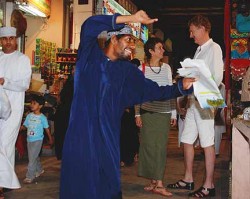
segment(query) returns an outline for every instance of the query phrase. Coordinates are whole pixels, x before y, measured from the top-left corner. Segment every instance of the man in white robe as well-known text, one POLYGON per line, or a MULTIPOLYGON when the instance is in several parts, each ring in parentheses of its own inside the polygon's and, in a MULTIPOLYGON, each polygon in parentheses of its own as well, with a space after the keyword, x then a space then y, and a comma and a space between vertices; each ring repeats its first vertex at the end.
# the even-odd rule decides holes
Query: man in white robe
POLYGON ((18 51, 17 52, 16 29, 13 27, 2 27, 0 30, 0 42, 2 46, 2 52, 0 52, 0 85, 2 85, 10 102, 11 106, 11 114, 7 120, 0 119, 0 199, 4 198, 3 192, 3 188, 14 189, 20 188, 20 184, 14 170, 15 156, 15 144, 18 134, 23 114, 24 109, 24 105, 25 91, 29 88, 31 75, 31 67, 29 58, 25 55, 18 51))

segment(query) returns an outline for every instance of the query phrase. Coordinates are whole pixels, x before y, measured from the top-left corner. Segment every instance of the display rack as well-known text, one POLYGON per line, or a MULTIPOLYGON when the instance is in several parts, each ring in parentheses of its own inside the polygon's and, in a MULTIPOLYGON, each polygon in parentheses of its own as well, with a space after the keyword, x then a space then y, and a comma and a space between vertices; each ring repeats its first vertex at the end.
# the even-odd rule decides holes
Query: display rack
POLYGON ((237 28, 237 17, 242 11, 244 1, 238 0, 232 0, 231 7, 231 23, 230 30, 231 52, 231 58, 230 62, 231 76, 231 103, 232 101, 231 108, 232 108, 231 113, 231 117, 234 118, 238 117, 242 114, 244 109, 249 103, 243 102, 241 99, 242 86, 242 82, 246 73, 247 69, 250 65, 250 59, 249 54, 250 52, 248 48, 248 41, 250 36, 250 32, 240 32, 237 28))
POLYGON ((76 63, 77 55, 77 53, 63 52, 57 52, 56 55, 56 63, 57 63, 60 70, 62 74, 66 75, 70 75, 72 70, 72 69, 76 63))
POLYGON ((43 67, 49 63, 55 63, 56 55, 56 44, 48 41, 46 41, 40 38, 37 38, 36 41, 35 59, 35 65, 41 69, 43 67))

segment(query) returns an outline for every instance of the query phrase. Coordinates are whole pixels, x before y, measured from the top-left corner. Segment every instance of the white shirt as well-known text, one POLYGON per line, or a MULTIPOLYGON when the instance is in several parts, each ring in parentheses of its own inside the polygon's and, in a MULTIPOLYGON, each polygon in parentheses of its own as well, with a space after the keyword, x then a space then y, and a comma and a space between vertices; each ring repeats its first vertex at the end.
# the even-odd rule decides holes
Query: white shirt
POLYGON ((11 108, 17 110, 23 110, 24 102, 25 91, 29 88, 31 76, 31 67, 29 58, 25 55, 18 51, 14 51, 13 53, 7 54, 0 52, 0 77, 3 77, 5 81, 3 87, 8 97, 11 104, 11 108))
MULTIPOLYGON (((173 85, 171 67, 167 64, 163 63, 161 67, 155 67, 145 66, 145 69, 144 74, 146 78, 150 79, 155 82, 160 86, 173 85), (154 70, 155 72, 152 71, 154 70)), ((146 102, 141 105, 141 108, 145 110, 150 111, 161 113, 171 113, 171 118, 174 119, 177 117, 175 99, 174 99, 169 100, 155 101, 146 102)), ((139 116, 139 107, 136 107, 136 116, 139 116)), ((138 67, 141 71, 142 69, 142 65, 138 67)))
POLYGON ((0 77, 4 78, 3 88, 6 94, 9 99, 11 107, 11 113, 9 118, 5 121, 0 119, 0 183, 0 187, 4 187, 12 189, 20 188, 20 184, 14 170, 15 154, 15 144, 16 140, 19 130, 23 114, 24 106, 24 102, 25 92, 29 87, 31 75, 31 67, 29 58, 25 55, 17 51, 12 52, 14 53, 6 54, 0 51, 0 77))
POLYGON ((200 59, 204 60, 212 75, 217 86, 219 86, 222 81, 223 77, 223 72, 224 66, 222 52, 220 46, 211 39, 209 39, 206 43, 201 46, 198 47, 194 56, 194 59, 200 59))

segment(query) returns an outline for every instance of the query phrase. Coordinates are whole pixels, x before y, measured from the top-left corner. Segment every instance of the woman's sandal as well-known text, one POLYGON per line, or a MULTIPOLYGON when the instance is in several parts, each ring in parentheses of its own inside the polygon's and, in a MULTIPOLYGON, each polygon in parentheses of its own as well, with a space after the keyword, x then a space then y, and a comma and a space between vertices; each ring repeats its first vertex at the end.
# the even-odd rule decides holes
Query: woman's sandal
POLYGON ((210 197, 214 197, 215 195, 215 188, 208 188, 200 187, 199 189, 193 192, 189 193, 189 195, 187 196, 192 197, 201 198, 210 197), (208 193, 205 193, 206 192, 208 193))
POLYGON ((168 183, 167 188, 176 189, 182 189, 193 190, 194 188, 194 182, 185 182, 184 180, 181 180, 177 181, 177 182, 173 184, 169 184, 168 183), (185 185, 182 185, 183 184, 185 185))
POLYGON ((151 191, 155 188, 156 184, 156 182, 151 182, 151 183, 145 186, 144 189, 146 191, 151 191))
POLYGON ((153 190, 152 189, 153 193, 154 193, 164 196, 171 196, 174 195, 170 192, 168 191, 167 190, 165 187, 161 187, 155 186, 153 190))

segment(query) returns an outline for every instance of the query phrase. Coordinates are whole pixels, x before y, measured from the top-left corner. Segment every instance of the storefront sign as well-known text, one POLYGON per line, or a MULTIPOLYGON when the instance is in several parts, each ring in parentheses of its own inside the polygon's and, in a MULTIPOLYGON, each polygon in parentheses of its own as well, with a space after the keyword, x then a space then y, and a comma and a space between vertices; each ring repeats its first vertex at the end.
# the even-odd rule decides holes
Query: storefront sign
MULTIPOLYGON (((103 5, 102 14, 109 15, 111 15, 115 13, 120 13, 122 15, 131 15, 131 13, 130 13, 114 0, 103 0, 103 5)), ((130 25, 133 31, 133 35, 138 38, 140 38, 140 28, 141 24, 139 23, 131 23, 128 25, 130 25)))
POLYGON ((51 0, 29 0, 28 3, 33 6, 40 10, 42 12, 47 16, 49 16, 51 11, 51 0))
POLYGON ((103 14, 110 15, 111 15, 115 13, 120 13, 122 15, 130 15, 130 13, 126 10, 119 4, 116 1, 112 0, 103 0, 103 14))

